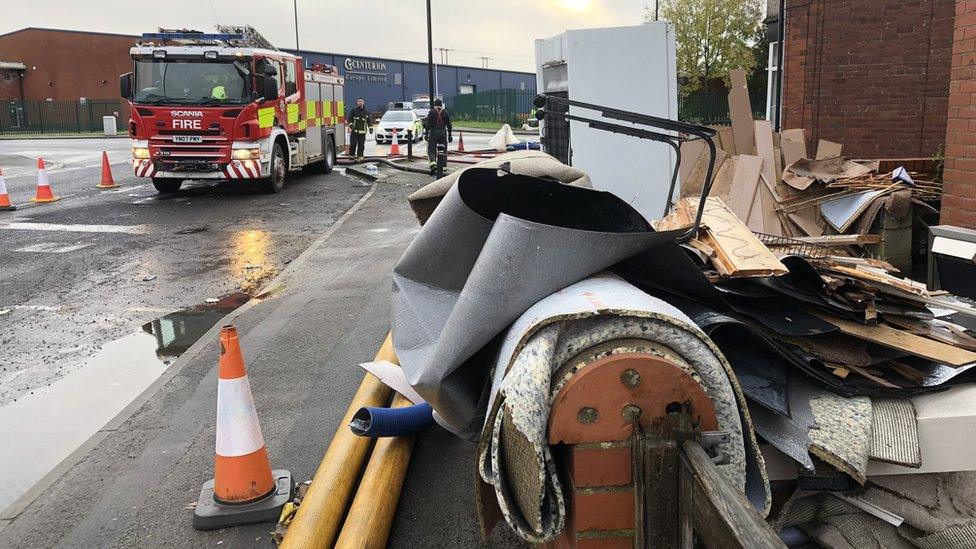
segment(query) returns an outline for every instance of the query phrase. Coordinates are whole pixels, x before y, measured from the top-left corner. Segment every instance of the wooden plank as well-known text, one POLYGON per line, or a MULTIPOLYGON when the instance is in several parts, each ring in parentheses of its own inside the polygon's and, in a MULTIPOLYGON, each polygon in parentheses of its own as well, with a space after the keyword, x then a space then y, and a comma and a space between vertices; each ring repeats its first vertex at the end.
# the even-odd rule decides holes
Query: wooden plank
MULTIPOLYGON (((708 165, 709 155, 706 149, 700 156, 685 179, 681 180, 681 197, 692 196, 700 196, 705 180, 708 165)), ((728 154, 717 148, 713 174, 713 178, 718 174, 728 154)))
POLYGON ((706 146, 703 140, 695 140, 693 141, 687 141, 681 144, 680 148, 681 156, 681 162, 679 168, 679 181, 682 185, 687 181, 689 176, 699 159, 703 154, 706 146))
POLYGON ((734 155, 738 154, 736 150, 733 131, 731 127, 725 128, 718 131, 718 141, 721 148, 730 155, 734 155))
POLYGON ((760 177, 761 182, 759 195, 760 203, 760 209, 763 220, 763 229, 761 232, 777 236, 784 236, 783 228, 777 211, 779 204, 773 192, 770 188, 772 184, 766 179, 766 175, 761 172, 760 177))
POLYGON ((746 73, 741 69, 734 69, 730 72, 731 90, 728 97, 730 116, 732 123, 734 141, 737 154, 753 154, 755 147, 752 110, 746 80, 746 73))
POLYGON ((835 247, 853 245, 877 244, 882 241, 881 235, 870 234, 862 235, 830 235, 814 237, 798 237, 795 239, 805 242, 818 245, 835 247))
MULTIPOLYGON (((772 184, 777 190, 777 194, 781 197, 786 196, 779 190, 779 186, 786 187, 779 180, 776 173, 775 153, 772 140, 772 130, 770 122, 765 120, 759 120, 754 122, 754 136, 757 155, 763 159, 762 176, 767 184, 772 184)), ((763 211, 764 225, 764 232, 779 236, 783 235, 783 224, 777 212, 778 202, 773 192, 765 192, 760 195, 763 211)))
POLYGON ((836 157, 842 155, 842 145, 837 143, 821 139, 819 140, 815 159, 819 160, 836 157))
POLYGON ((939 342, 903 331, 884 324, 877 324, 867 325, 831 315, 820 311, 811 309, 811 313, 835 325, 844 333, 887 347, 932 360, 941 363, 954 366, 962 366, 976 361, 976 353, 939 342))
MULTIPOLYGON (((716 198, 707 198, 702 219, 703 228, 699 233, 699 238, 716 252, 713 262, 719 272, 730 277, 768 276, 785 274, 789 271, 722 201, 716 198)), ((684 198, 681 205, 690 213, 698 212, 699 200, 694 198, 684 198)))
POLYGON ((783 164, 782 149, 775 143, 774 139, 774 157, 776 165, 775 168, 776 177, 781 179, 784 167, 783 164))
MULTIPOLYGON (((682 447, 681 467, 691 471, 691 475, 679 475, 680 484, 684 484, 690 477, 693 524, 705 547, 716 549, 734 548, 767 549, 786 547, 774 531, 759 514, 741 491, 730 484, 696 441, 686 441, 682 447)), ((685 486, 679 486, 679 490, 684 491, 685 486)))
POLYGON ((788 218, 801 230, 807 235, 816 237, 822 235, 823 229, 816 221, 819 216, 818 211, 815 207, 811 207, 792 213, 788 214, 788 218))
POLYGON ((739 157, 729 156, 722 162, 721 166, 717 169, 709 196, 715 197, 727 201, 731 188, 739 157))
POLYGON ((761 201, 757 200, 759 196, 760 176, 763 161, 761 157, 750 155, 739 155, 737 158, 736 169, 730 189, 727 202, 729 209, 753 231, 763 232, 762 213, 761 201))
POLYGON ((635 503, 636 547, 677 547, 680 535, 679 486, 680 448, 685 440, 697 440, 697 434, 692 425, 690 415, 683 413, 672 413, 654 420, 646 433, 636 433, 632 448, 632 468, 636 499, 635 503))
POLYGON ((772 129, 769 121, 761 120, 754 121, 754 136, 757 155, 763 159, 763 168, 762 173, 766 176, 766 180, 772 182, 777 182, 776 172, 775 153, 772 138, 772 129))

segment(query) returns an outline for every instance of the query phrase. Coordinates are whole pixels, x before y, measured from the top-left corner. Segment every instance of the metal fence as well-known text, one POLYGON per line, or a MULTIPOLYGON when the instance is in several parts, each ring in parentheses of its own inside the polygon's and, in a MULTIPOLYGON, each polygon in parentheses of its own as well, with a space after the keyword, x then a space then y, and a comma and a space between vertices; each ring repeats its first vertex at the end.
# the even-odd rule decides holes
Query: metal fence
POLYGON ((473 121, 486 122, 508 123, 514 128, 522 127, 533 108, 534 92, 511 89, 499 89, 459 95, 445 99, 445 105, 450 113, 453 120, 460 121, 469 120, 473 121))
MULTIPOLYGON (((728 91, 699 90, 690 94, 684 95, 679 93, 678 108, 678 118, 682 121, 704 125, 731 125, 728 103, 728 91)), ((766 114, 765 95, 764 91, 750 90, 750 98, 754 119, 764 119, 766 114)))
MULTIPOLYGON (((500 89, 461 95, 445 99, 445 103, 453 119, 460 121, 467 120, 483 122, 508 123, 514 127, 521 127, 533 109, 534 93, 510 89, 500 89)), ((679 120, 705 125, 730 125, 727 91, 721 90, 700 90, 687 95, 679 94, 678 111, 679 120)), ((761 91, 753 91, 750 95, 754 118, 759 119, 765 118, 765 94, 761 91)))
POLYGON ((117 119, 116 123, 119 131, 124 131, 127 117, 127 106, 118 100, 54 101, 6 101, 0 101, 0 135, 41 134, 98 133, 103 132, 103 116, 115 115, 117 119))

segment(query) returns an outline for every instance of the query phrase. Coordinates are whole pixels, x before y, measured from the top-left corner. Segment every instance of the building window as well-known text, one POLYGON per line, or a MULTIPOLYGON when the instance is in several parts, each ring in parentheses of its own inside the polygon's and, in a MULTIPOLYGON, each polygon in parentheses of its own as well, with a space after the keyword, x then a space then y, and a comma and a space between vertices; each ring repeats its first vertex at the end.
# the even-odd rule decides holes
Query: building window
POLYGON ((776 104, 777 96, 777 91, 780 85, 780 66, 778 55, 779 51, 778 46, 778 42, 770 42, 769 46, 767 70, 767 90, 766 113, 766 119, 770 121, 774 120, 776 111, 781 107, 776 104))
POLYGON ((400 86, 398 85, 402 85, 402 74, 400 73, 395 73, 394 75, 395 85, 400 86))

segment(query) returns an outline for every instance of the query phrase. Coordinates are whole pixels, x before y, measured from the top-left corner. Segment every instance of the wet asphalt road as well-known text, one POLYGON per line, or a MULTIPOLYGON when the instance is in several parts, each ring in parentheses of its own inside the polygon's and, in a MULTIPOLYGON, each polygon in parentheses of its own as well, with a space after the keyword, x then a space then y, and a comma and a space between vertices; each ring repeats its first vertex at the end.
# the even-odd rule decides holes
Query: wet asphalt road
POLYGON ((327 175, 294 175, 282 193, 272 195, 234 183, 189 183, 175 196, 159 196, 149 182, 131 175, 128 139, 0 140, 0 161, 13 204, 24 205, 34 193, 36 157, 46 158, 53 191, 64 199, 52 204, 25 206, 14 212, 0 212, 0 407, 46 386, 79 368, 105 344, 137 332, 143 324, 166 314, 241 290, 253 293, 291 261, 366 192, 367 186, 338 172, 327 175), (93 187, 99 182, 101 153, 107 149, 119 190, 101 192, 93 187))

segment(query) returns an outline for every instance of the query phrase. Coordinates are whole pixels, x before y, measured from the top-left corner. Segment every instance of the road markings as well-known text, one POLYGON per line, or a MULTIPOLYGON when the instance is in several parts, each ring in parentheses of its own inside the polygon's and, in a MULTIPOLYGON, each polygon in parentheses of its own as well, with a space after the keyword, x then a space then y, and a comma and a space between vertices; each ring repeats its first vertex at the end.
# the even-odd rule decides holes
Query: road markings
POLYGON ((35 244, 14 250, 14 252, 35 253, 66 253, 82 249, 94 245, 91 243, 81 243, 81 242, 71 245, 64 245, 54 242, 44 242, 35 244))
POLYGON ((6 223, 0 222, 0 230, 24 230, 47 231, 72 232, 95 233, 138 234, 148 234, 148 226, 144 225, 102 225, 68 224, 38 223, 30 222, 12 222, 6 223))

